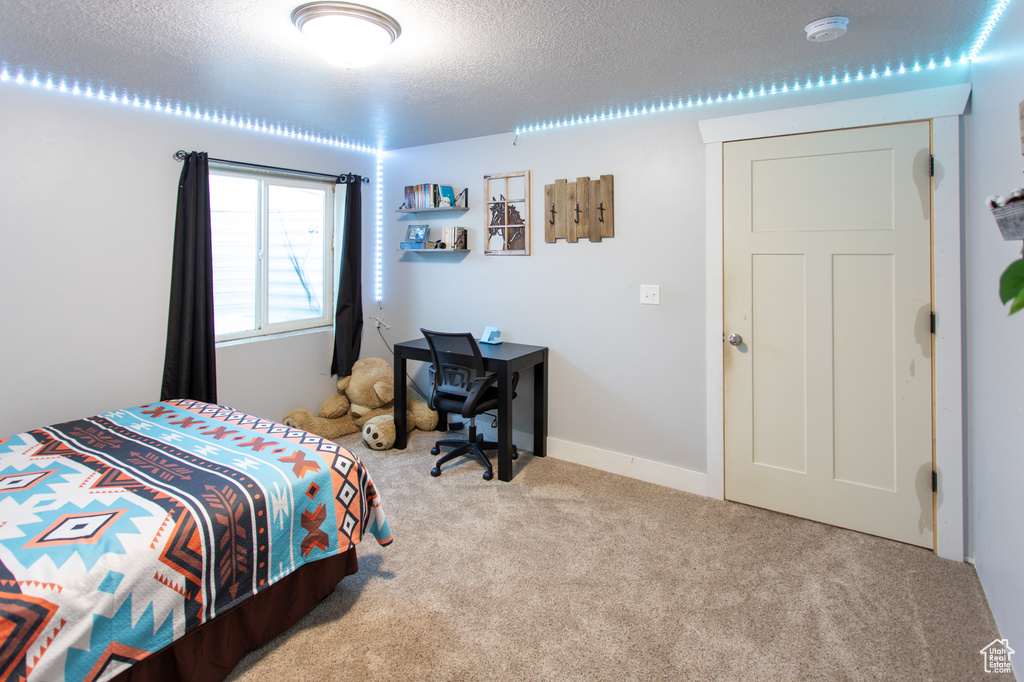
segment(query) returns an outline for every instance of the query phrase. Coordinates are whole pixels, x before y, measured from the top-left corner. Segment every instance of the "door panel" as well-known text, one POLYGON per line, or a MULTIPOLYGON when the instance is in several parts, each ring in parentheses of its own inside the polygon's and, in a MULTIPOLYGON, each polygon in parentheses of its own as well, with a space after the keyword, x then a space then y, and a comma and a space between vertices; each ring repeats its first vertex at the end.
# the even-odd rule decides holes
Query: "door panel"
POLYGON ((922 327, 922 312, 931 310, 930 123, 915 123, 727 143, 724 147, 724 332, 743 336, 740 346, 724 344, 725 392, 726 498, 929 547, 933 544, 931 359, 930 336, 922 327))
POLYGON ((842 312, 833 318, 835 344, 833 350, 834 376, 835 480, 895 491, 894 369, 891 361, 894 357, 893 259, 891 255, 859 255, 841 254, 833 257, 833 309, 842 312), (842 343, 847 339, 856 339, 856 343, 842 343))
POLYGON ((753 403, 761 408, 754 413, 753 434, 753 462, 806 474, 806 378, 804 370, 806 350, 805 345, 805 281, 802 255, 784 254, 754 254, 752 260, 752 299, 757 314, 752 321, 753 336, 758 339, 757 354, 752 363, 753 403), (787 400, 776 400, 780 393, 787 396, 787 400))
POLYGON ((865 230, 892 229, 892 153, 888 148, 858 152, 815 154, 794 158, 775 158, 752 160, 753 197, 755 205, 766 209, 752 215, 754 232, 770 231, 865 230), (850 184, 838 182, 838 178, 856 179, 850 184))

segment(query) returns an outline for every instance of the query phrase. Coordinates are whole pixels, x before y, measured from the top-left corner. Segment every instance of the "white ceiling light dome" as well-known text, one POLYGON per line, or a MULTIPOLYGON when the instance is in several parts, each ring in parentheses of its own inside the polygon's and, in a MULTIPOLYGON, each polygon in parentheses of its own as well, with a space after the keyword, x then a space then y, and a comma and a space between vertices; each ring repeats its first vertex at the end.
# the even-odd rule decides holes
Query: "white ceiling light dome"
POLYGON ((817 20, 806 25, 805 29, 808 41, 817 42, 825 42, 833 40, 842 36, 847 32, 848 18, 841 16, 834 16, 817 20))
POLYGON ((373 8, 347 2, 319 1, 305 4, 293 10, 291 17, 293 23, 313 44, 317 52, 327 61, 338 66, 349 67, 365 66, 379 59, 390 44, 401 35, 401 27, 393 17, 373 8))

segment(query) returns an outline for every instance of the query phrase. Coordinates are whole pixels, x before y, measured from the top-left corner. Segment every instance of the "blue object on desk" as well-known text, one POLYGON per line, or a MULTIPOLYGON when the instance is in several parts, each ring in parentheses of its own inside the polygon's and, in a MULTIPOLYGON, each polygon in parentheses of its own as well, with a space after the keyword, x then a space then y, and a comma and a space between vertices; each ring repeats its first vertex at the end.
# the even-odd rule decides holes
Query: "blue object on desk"
POLYGON ((482 336, 479 340, 481 343, 494 344, 498 344, 502 343, 500 336, 500 331, 497 327, 491 326, 486 326, 482 336))

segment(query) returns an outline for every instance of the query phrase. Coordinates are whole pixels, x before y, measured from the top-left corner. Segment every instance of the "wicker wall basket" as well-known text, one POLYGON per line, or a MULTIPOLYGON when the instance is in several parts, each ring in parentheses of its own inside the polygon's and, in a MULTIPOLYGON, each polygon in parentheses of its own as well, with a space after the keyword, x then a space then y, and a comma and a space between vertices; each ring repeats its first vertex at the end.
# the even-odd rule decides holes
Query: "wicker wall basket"
POLYGON ((1024 201, 1015 201, 1003 206, 992 207, 991 210, 994 217, 1000 230, 1004 240, 1024 240, 1024 201))

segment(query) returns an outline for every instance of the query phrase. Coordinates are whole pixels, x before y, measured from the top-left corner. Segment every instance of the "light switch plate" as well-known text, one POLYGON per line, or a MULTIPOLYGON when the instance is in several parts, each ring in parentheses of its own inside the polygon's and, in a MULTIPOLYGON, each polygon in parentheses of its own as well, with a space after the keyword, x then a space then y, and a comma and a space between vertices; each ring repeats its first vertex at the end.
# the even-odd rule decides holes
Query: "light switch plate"
POLYGON ((660 285, 641 285, 641 303, 647 305, 660 305, 660 285))

